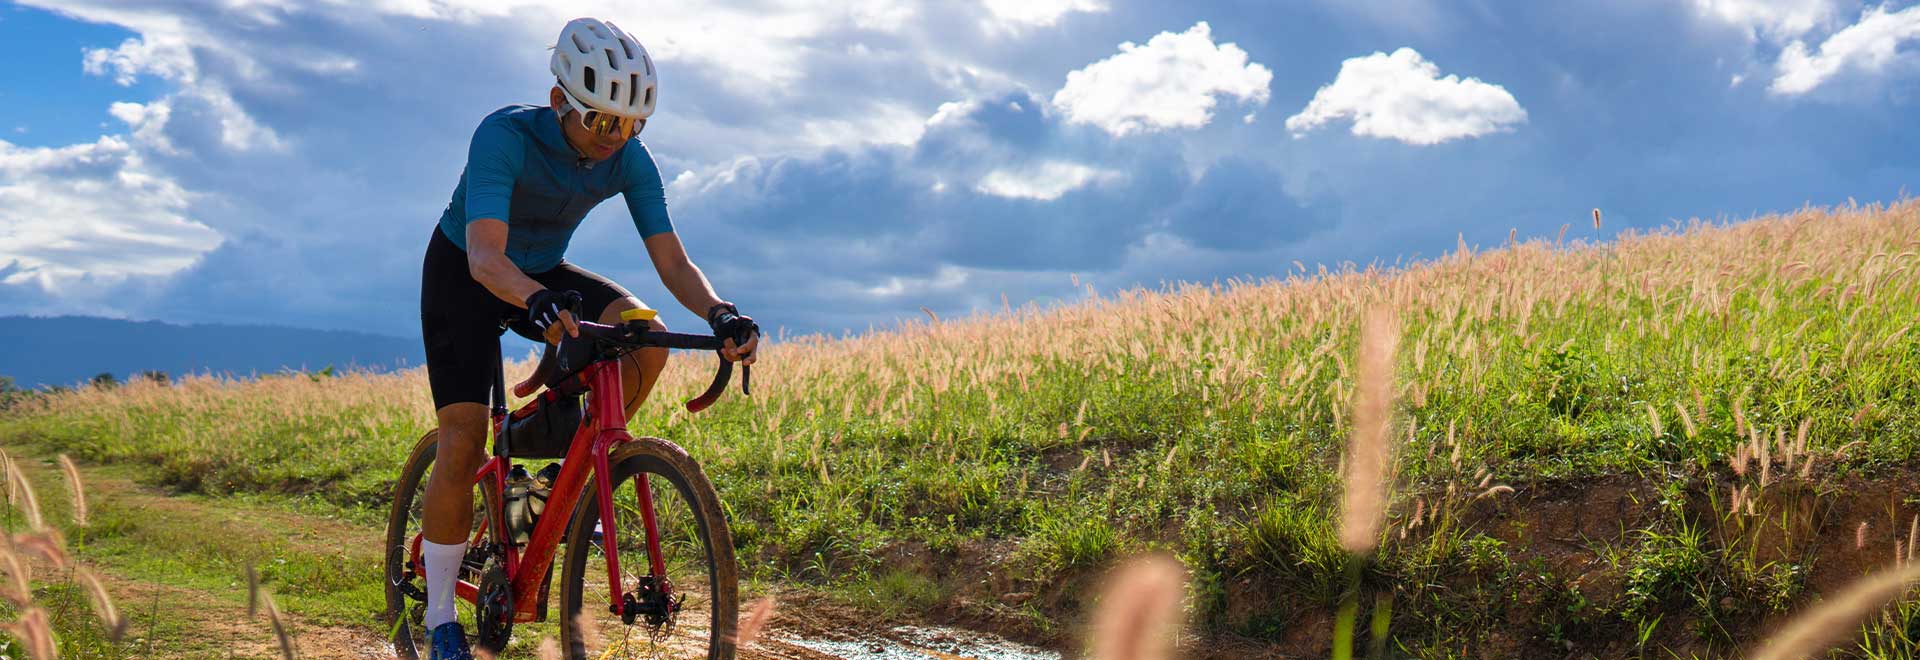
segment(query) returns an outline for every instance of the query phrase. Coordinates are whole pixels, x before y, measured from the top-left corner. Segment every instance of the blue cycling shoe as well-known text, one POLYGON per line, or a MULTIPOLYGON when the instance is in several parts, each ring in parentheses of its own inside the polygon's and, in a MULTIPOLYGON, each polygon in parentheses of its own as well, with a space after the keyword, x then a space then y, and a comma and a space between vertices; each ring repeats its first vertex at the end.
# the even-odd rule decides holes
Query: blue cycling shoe
POLYGON ((436 627, 431 631, 430 654, 428 660, 474 660, 462 626, 457 622, 447 622, 436 627))

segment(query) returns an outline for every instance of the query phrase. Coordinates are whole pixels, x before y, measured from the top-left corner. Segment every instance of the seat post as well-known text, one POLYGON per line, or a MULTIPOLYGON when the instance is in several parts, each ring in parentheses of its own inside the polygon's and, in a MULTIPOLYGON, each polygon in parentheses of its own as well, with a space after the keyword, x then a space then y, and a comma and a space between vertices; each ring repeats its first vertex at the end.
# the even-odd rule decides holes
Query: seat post
POLYGON ((493 445, 495 455, 503 457, 508 455, 508 439, 504 433, 506 425, 502 423, 492 423, 502 420, 508 411, 504 381, 503 350, 496 341, 496 354, 492 361, 491 413, 489 426, 493 427, 496 436, 493 445))

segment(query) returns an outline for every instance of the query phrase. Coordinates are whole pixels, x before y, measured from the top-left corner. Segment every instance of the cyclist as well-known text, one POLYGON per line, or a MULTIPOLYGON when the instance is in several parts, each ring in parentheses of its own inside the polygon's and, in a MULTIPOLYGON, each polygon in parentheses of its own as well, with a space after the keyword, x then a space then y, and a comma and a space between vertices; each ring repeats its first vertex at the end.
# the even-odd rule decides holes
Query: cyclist
MULTIPOLYGON (((472 522, 472 477, 484 458, 492 364, 497 360, 501 320, 510 319, 511 330, 536 341, 557 342, 563 334, 578 336, 576 314, 612 325, 623 311, 644 306, 622 286, 562 259, 573 232, 591 208, 615 194, 622 194, 663 285, 688 309, 705 316, 716 335, 729 339, 721 354, 730 360, 752 365, 759 336, 754 321, 717 296, 702 271, 691 262, 670 224, 661 177, 647 147, 636 138, 657 103, 655 65, 639 42, 612 23, 582 17, 565 24, 549 63, 556 80, 546 106, 512 105, 489 114, 474 133, 463 175, 431 238, 423 264, 421 315, 430 385, 440 428, 435 467, 426 489, 422 544, 428 593, 424 625, 431 633, 431 660, 467 660, 471 657, 463 628, 456 622, 454 589, 472 522)), ((622 363, 628 414, 645 399, 666 361, 665 349, 649 349, 622 363)))

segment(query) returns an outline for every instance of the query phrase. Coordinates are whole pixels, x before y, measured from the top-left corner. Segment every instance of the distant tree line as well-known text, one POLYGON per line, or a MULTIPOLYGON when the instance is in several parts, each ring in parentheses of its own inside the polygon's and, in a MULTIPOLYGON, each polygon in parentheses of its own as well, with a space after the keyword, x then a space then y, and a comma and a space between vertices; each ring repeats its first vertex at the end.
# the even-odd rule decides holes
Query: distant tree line
MULTIPOLYGON (((73 387, 61 385, 47 385, 37 389, 21 388, 13 377, 0 374, 0 409, 4 409, 15 402, 32 396, 40 392, 53 393, 60 393, 72 391, 73 387)), ((148 381, 162 385, 171 385, 171 377, 167 372, 155 370, 145 370, 134 373, 128 382, 148 381)), ((111 389, 119 386, 122 382, 110 372, 102 372, 89 379, 85 386, 103 389, 111 389)))

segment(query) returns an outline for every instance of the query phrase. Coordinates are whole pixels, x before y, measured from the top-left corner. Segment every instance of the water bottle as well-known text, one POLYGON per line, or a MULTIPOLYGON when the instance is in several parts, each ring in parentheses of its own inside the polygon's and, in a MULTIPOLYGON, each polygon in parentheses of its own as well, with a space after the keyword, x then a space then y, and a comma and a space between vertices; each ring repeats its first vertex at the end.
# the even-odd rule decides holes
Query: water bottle
MULTIPOLYGON (((533 483, 524 466, 516 464, 512 466, 506 481, 505 503, 510 541, 514 546, 521 546, 527 543, 537 514, 530 505, 533 491, 533 483)), ((544 504, 544 495, 540 503, 544 504)))
POLYGON ((536 525, 550 494, 554 482, 560 471, 560 465, 556 463, 550 463, 533 476, 528 490, 525 507, 529 514, 529 519, 527 525, 529 531, 536 525))

